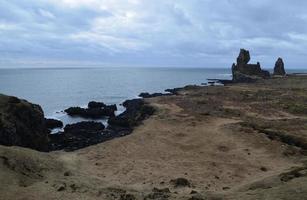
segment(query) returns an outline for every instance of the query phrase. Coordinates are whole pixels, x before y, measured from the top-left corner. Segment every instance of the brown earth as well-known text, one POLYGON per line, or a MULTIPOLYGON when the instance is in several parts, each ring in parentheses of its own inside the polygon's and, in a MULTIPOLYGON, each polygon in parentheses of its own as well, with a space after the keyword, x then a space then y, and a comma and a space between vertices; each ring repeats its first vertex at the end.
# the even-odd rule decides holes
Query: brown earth
POLYGON ((118 199, 122 200, 143 199, 230 199, 276 199, 303 200, 307 198, 307 76, 293 76, 285 78, 272 79, 250 84, 238 84, 226 86, 203 87, 191 86, 182 89, 177 96, 157 97, 145 100, 158 110, 130 135, 70 153, 61 151, 50 153, 42 153, 18 147, 0 147, 0 199, 7 200, 13 199, 28 200, 42 199, 46 200, 61 199, 118 199))

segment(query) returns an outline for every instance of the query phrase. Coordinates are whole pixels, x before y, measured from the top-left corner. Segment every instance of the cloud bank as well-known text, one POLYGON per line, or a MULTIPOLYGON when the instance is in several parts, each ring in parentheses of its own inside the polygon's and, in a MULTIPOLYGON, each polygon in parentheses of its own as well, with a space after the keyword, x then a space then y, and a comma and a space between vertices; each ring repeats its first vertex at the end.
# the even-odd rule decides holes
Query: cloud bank
POLYGON ((278 56, 283 57, 288 66, 293 68, 306 67, 307 59, 307 1, 294 2, 289 0, 281 0, 277 2, 272 0, 249 0, 245 1, 237 0, 138 0, 1 0, 0 5, 0 66, 3 67, 15 64, 73 63, 78 64, 98 63, 104 66, 151 66, 166 67, 170 66, 183 67, 229 67, 237 55, 240 48, 246 48, 251 51, 253 61, 259 61, 266 67, 272 67, 278 56))

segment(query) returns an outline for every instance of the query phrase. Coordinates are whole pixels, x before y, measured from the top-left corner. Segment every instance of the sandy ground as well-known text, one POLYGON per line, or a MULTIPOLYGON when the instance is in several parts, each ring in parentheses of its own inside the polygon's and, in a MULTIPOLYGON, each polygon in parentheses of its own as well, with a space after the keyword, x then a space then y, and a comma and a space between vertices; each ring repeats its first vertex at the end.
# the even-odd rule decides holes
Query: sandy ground
MULTIPOLYGON (((180 95, 169 97, 159 97, 146 100, 158 110, 130 135, 70 153, 64 152, 41 153, 17 147, 0 147, 0 199, 6 200, 13 199, 31 200, 36 199, 119 199, 123 200, 138 199, 307 199, 307 187, 305 158, 300 148, 272 138, 250 127, 242 126, 241 123, 253 119, 255 122, 298 119, 306 120, 305 115, 298 115, 279 109, 272 112, 272 105, 265 109, 267 99, 255 102, 243 101, 236 96, 232 98, 222 98, 224 94, 246 91, 258 92, 253 88, 259 88, 259 85, 250 86, 242 85, 222 87, 198 87, 182 91, 180 95), (191 183, 190 187, 175 187, 171 181, 178 178, 185 178, 191 183), (153 193, 154 188, 168 188, 170 192, 153 193), (299 168, 299 175, 293 175, 292 171, 299 168), (291 177, 285 181, 280 177, 291 177)), ((301 132, 306 131, 304 126, 300 128, 301 132)), ((262 89, 268 87, 261 85, 262 89)))

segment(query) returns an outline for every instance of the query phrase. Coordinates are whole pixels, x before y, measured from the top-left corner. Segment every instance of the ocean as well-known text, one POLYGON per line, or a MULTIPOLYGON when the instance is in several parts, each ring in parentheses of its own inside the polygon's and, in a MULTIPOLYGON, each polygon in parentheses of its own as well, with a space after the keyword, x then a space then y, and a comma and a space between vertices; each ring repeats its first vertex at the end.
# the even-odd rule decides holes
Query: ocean
MULTIPOLYGON (((86 106, 89 101, 102 101, 107 104, 115 104, 120 105, 124 100, 135 98, 142 92, 164 92, 165 89, 186 86, 184 85, 206 83, 208 78, 227 79, 231 79, 231 73, 230 69, 216 69, 194 68, 39 68, 31 69, 0 69, 0 93, 16 96, 27 100, 33 103, 41 105, 47 118, 55 118, 61 120, 66 124, 73 123, 84 120, 80 118, 72 118, 66 115, 63 110, 72 106, 86 106)), ((124 108, 120 106, 118 112, 122 112, 124 108)))

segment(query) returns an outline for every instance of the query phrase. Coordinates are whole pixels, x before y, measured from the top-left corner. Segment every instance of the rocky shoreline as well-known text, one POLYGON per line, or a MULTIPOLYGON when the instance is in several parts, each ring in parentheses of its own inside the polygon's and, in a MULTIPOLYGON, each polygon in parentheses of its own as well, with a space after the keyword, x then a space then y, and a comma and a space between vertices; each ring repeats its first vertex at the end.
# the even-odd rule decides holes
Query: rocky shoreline
MULTIPOLYGON (((124 136, 130 134, 135 126, 139 125, 144 120, 154 113, 154 108, 146 104, 144 99, 166 96, 176 95, 182 90, 187 89, 194 86, 187 86, 182 88, 166 89, 164 93, 143 93, 139 94, 140 99, 127 100, 123 104, 126 110, 121 114, 115 117, 115 112, 117 109, 117 105, 107 105, 102 102, 97 102, 93 101, 89 102, 87 108, 76 107, 72 107, 65 109, 66 114, 72 117, 77 116, 86 119, 108 119, 108 125, 106 128, 102 123, 92 122, 82 122, 65 126, 64 131, 54 134, 50 134, 50 131, 55 128, 63 128, 63 122, 53 119, 45 119, 41 106, 32 104, 24 100, 21 100, 16 97, 10 97, 2 95, 3 100, 2 105, 5 118, 1 122, 0 144, 12 146, 13 145, 32 148, 41 151, 52 151, 59 150, 72 151, 109 140, 118 137, 124 136), (23 116, 19 113, 26 113, 23 116), (31 137, 38 137, 32 140, 31 137), (24 131, 21 131, 21 126, 24 131)), ((237 59, 237 64, 233 64, 232 68, 233 80, 225 80, 209 79, 208 82, 211 86, 219 83, 224 85, 238 83, 247 83, 254 82, 261 79, 268 79, 272 77, 269 72, 261 69, 259 61, 256 65, 252 64, 248 64, 250 60, 250 52, 242 48, 237 59)), ((286 76, 283 59, 278 58, 274 68, 274 72, 273 76, 286 76)))
MULTIPOLYGON (((294 199, 305 199, 307 192, 306 187, 307 179, 306 150, 307 146, 306 123, 307 109, 306 104, 307 76, 291 75, 282 77, 278 76, 270 79, 260 79, 252 83, 234 83, 223 86, 189 86, 168 90, 176 95, 153 94, 156 97, 126 101, 127 113, 109 119, 110 125, 114 130, 94 122, 82 122, 72 126, 68 124, 64 129, 66 139, 58 138, 64 150, 45 153, 17 147, 7 147, 0 145, 0 186, 1 196, 5 199, 16 199, 16 193, 26 199, 90 199, 149 200, 168 199, 191 200, 196 199, 221 200, 294 199), (96 132, 105 132, 106 136, 110 130, 109 138, 119 137, 101 144, 96 132), (121 134, 130 136, 120 138, 121 134)), ((40 113, 39 107, 13 97, 1 97, 1 106, 5 101, 11 107, 10 112, 25 107, 40 113)), ((21 120, 32 112, 24 111, 15 120, 21 120)), ((50 126, 61 125, 51 121, 50 126)), ((33 118, 43 114, 32 115, 33 118)), ((39 131, 40 125, 36 124, 39 131)))
POLYGON ((43 112, 40 106, 28 102, 12 96, 0 95, 0 105, 2 118, 0 122, 0 145, 25 147, 47 152, 58 150, 72 151, 103 142, 117 137, 121 137, 130 134, 135 126, 139 125, 144 120, 154 113, 154 109, 148 105, 141 99, 126 100, 122 105, 127 109, 116 117, 114 113, 117 109, 115 104, 108 106, 101 102, 89 102, 89 108, 86 109, 75 107, 70 108, 66 110, 67 114, 73 116, 79 116, 92 119, 104 117, 108 117, 108 126, 106 127, 100 122, 87 121, 66 125, 64 131, 52 134, 50 134, 51 130, 55 128, 62 128, 64 124, 60 121, 55 119, 45 119, 43 112))
MULTIPOLYGON (((102 123, 98 122, 86 121, 68 125, 65 126, 64 131, 59 133, 50 135, 50 151, 63 149, 66 151, 72 151, 92 145, 107 141, 114 138, 129 135, 133 130, 133 128, 140 124, 143 120, 147 118, 154 113, 154 109, 148 105, 141 99, 134 99, 132 100, 126 100, 123 104, 126 110, 118 116, 115 116, 114 112, 117 108, 116 109, 116 105, 104 106, 104 109, 112 110, 112 114, 108 115, 108 125, 106 128, 102 123)), ((98 103, 99 102, 90 102, 88 106, 93 108, 90 104, 102 105, 102 102, 98 103)))
MULTIPOLYGON (((127 109, 119 115, 98 115, 108 119, 108 127, 98 122, 86 121, 65 126, 62 133, 50 135, 50 129, 64 126, 59 120, 45 119, 41 107, 15 97, 0 95, 0 143, 5 145, 0 145, 0 199, 92 199, 129 200, 251 200, 265 199, 270 200, 281 199, 298 200, 305 199, 307 194, 307 165, 306 161, 307 149, 307 75, 277 73, 283 73, 284 64, 278 58, 273 75, 268 78, 262 78, 259 73, 253 74, 245 72, 255 68, 243 58, 245 69, 234 67, 234 73, 240 73, 241 80, 211 80, 208 87, 192 85, 180 88, 168 89, 163 93, 142 93, 140 99, 127 100, 122 105, 127 109)), ((101 102, 90 102, 87 108, 77 109, 77 115, 87 118, 90 113, 102 113, 104 109, 116 110, 115 106, 108 106, 101 102)))
POLYGON ((8 120, 14 120, 9 122, 5 119, 0 122, 0 145, 25 147, 47 152, 60 150, 73 151, 107 141, 111 139, 128 135, 133 131, 133 129, 154 113, 154 108, 146 103, 144 99, 149 98, 174 95, 183 88, 166 89, 164 93, 142 93, 139 95, 140 99, 127 100, 122 104, 125 108, 124 112, 116 116, 114 112, 118 109, 116 105, 107 105, 102 102, 97 102, 93 101, 89 102, 87 108, 75 107, 66 108, 64 112, 71 117, 80 117, 87 120, 96 119, 107 119, 108 125, 106 128, 101 122, 88 121, 84 121, 77 123, 64 126, 62 121, 55 119, 50 119, 44 118, 44 114, 41 107, 16 97, 1 95, 2 101, 0 107, 3 107, 3 112, 8 120), (27 127, 30 133, 25 133, 18 129, 20 127, 27 127), (63 128, 63 131, 57 132, 51 134, 52 129, 63 128), (18 113, 26 112, 28 114, 22 116, 18 113), (36 140, 41 137, 45 139, 42 140, 36 140), (38 137, 36 131, 40 133, 38 137), (17 110, 12 112, 9 110, 17 110), (5 123, 12 125, 11 127, 5 123), (37 137, 34 139, 30 138, 37 137))
MULTIPOLYGON (((69 151, 73 151, 110 140, 114 138, 125 136, 130 134, 136 126, 140 124, 154 113, 154 108, 146 103, 145 99, 150 98, 176 95, 179 91, 194 86, 187 86, 182 88, 166 89, 164 93, 142 93, 139 95, 140 99, 127 100, 122 104, 125 108, 124 112, 116 116, 114 112, 118 109, 116 105, 107 105, 102 102, 98 102, 92 101, 88 103, 88 108, 72 107, 65 109, 66 114, 72 117, 77 116, 88 120, 106 118, 109 126, 105 127, 101 122, 88 121, 84 121, 77 123, 64 126, 62 121, 55 119, 49 119, 45 118, 41 107, 16 97, 1 95, 1 99, 7 99, 2 101, 0 107, 4 108, 3 113, 7 115, 8 120, 15 120, 15 122, 11 121, 7 122, 5 118, 0 124, 1 133, 0 134, 0 145, 25 147, 46 152, 62 150, 69 151), (29 133, 20 132, 18 127, 28 127, 29 133), (63 131, 56 132, 51 134, 52 129, 63 128, 63 131), (22 115, 18 113, 27 112, 27 115, 22 115), (6 125, 6 123, 11 124, 12 127, 6 125), (45 138, 42 140, 36 140, 39 138, 45 138), (9 110, 17 110, 12 112, 9 110), (34 139, 30 138, 38 137, 34 139)), ((223 80, 218 80, 215 82, 223 82, 223 80)))

